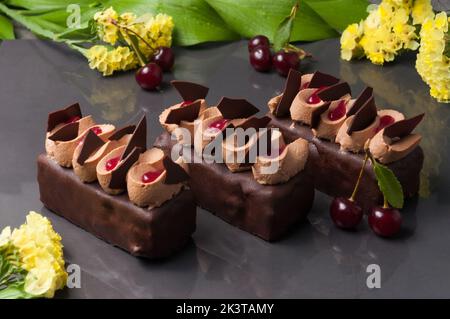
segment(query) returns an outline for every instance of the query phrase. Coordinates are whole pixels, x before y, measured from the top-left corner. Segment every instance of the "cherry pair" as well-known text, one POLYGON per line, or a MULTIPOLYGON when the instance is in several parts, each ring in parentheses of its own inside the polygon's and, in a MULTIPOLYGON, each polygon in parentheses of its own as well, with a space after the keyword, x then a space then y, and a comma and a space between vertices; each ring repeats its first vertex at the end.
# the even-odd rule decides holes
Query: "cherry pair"
POLYGON ((173 66, 174 62, 174 54, 171 48, 167 47, 162 47, 157 50, 155 54, 152 58, 151 62, 143 66, 136 72, 135 77, 137 82, 143 89, 150 90, 154 90, 161 84, 163 77, 163 72, 167 72, 171 70, 173 66))
POLYGON ((256 71, 264 72, 269 71, 273 66, 278 73, 283 76, 286 76, 291 68, 298 69, 300 63, 300 59, 298 53, 294 51, 280 50, 272 56, 269 39, 266 36, 258 35, 249 40, 248 47, 250 63, 256 71))

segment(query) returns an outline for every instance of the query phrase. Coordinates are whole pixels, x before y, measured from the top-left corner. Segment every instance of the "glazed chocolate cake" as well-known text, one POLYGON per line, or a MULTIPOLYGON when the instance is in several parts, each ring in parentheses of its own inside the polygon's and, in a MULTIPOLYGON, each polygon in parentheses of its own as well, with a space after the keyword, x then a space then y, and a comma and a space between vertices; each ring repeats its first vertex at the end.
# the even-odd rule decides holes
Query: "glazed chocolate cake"
POLYGON ((183 185, 189 176, 181 166, 165 156, 161 150, 154 148, 147 150, 146 138, 147 134, 145 117, 135 126, 130 126, 118 129, 109 124, 96 124, 90 116, 82 117, 78 103, 50 114, 46 139, 46 154, 41 154, 38 158, 38 180, 41 200, 46 207, 96 236, 135 255, 150 258, 160 258, 169 256, 182 248, 189 240, 196 227, 196 206, 192 192, 183 185))

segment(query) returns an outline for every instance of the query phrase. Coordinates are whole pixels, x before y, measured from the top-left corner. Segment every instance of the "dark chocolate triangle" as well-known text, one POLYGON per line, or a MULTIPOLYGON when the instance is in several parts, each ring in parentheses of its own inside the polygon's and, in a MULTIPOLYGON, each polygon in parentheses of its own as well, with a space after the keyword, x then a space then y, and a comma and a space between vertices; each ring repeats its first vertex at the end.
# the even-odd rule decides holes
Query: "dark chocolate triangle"
POLYGON ((126 189, 126 176, 128 171, 132 166, 138 159, 140 154, 145 150, 139 147, 135 147, 129 154, 128 156, 124 158, 117 168, 112 171, 111 175, 111 179, 108 187, 112 189, 126 189))
POLYGON ((146 150, 147 148, 147 131, 146 116, 144 115, 134 130, 130 139, 121 158, 122 159, 126 158, 136 147, 143 149, 141 150, 146 150))
POLYGON ((65 125, 49 136, 48 138, 53 141, 63 141, 61 142, 69 141, 74 139, 78 136, 79 122, 74 122, 65 125))
POLYGON ((375 119, 377 115, 377 109, 375 105, 375 100, 373 96, 356 112, 354 117, 347 130, 347 134, 351 135, 354 131, 358 131, 362 130, 366 128, 371 124, 372 124, 375 119))
POLYGON ((259 109, 245 99, 235 99, 224 97, 222 97, 217 107, 221 113, 224 118, 229 120, 234 119, 238 119, 247 118, 259 112, 259 109))
POLYGON ((129 125, 115 131, 108 139, 112 141, 115 140, 115 141, 119 140, 124 136, 128 134, 132 134, 134 131, 136 127, 135 125, 129 125))
POLYGON ((185 106, 170 110, 165 123, 168 124, 175 124, 179 125, 181 121, 193 122, 196 118, 197 120, 200 110, 201 101, 197 101, 193 103, 186 106, 185 106))
POLYGON ((290 69, 285 85, 284 91, 282 96, 275 110, 275 116, 280 117, 289 115, 289 111, 292 103, 295 97, 299 91, 301 86, 301 73, 293 69, 290 69))
POLYGON ((347 113, 348 117, 357 113, 359 110, 373 95, 373 88, 371 87, 366 87, 355 100, 351 108, 347 113))
POLYGON ((351 95, 351 89, 347 82, 340 82, 338 83, 330 86, 324 89, 317 93, 317 96, 323 101, 332 101, 337 100, 347 94, 351 95))
POLYGON ((261 128, 265 128, 269 123, 272 120, 267 116, 265 116, 261 118, 252 117, 248 119, 244 122, 236 127, 237 128, 241 128, 245 130, 249 128, 253 128, 257 130, 261 128))
POLYGON ((384 129, 383 135, 392 138, 398 137, 401 138, 408 135, 412 133, 412 132, 415 128, 422 120, 425 114, 423 113, 414 117, 396 122, 390 125, 384 129))
POLYGON ((79 155, 77 159, 77 163, 80 165, 84 165, 85 161, 99 148, 106 143, 96 134, 91 130, 89 130, 85 138, 84 139, 82 147, 79 155))
POLYGON ((75 103, 63 109, 53 112, 48 115, 47 132, 51 131, 52 130, 59 124, 67 122, 69 120, 74 117, 78 117, 81 118, 82 114, 78 103, 75 103))
POLYGON ((191 102, 195 101, 199 99, 204 99, 207 95, 209 90, 210 89, 206 87, 195 83, 184 81, 173 80, 171 83, 179 93, 185 102, 186 101, 191 101, 191 102))
POLYGON ((164 183, 168 185, 181 183, 188 180, 189 176, 186 172, 181 166, 174 162, 167 156, 165 156, 163 160, 163 164, 166 171, 166 177, 164 183))
POLYGON ((322 73, 318 71, 316 71, 313 75, 310 82, 308 86, 308 88, 319 88, 325 86, 331 86, 339 82, 339 79, 335 77, 328 74, 322 73))

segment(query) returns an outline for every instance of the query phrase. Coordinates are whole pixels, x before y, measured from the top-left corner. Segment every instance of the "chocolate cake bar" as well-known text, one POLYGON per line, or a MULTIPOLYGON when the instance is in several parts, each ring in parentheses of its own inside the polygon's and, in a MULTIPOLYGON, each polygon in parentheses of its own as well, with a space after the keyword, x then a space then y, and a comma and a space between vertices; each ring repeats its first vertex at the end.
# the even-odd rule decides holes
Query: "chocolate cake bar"
MULTIPOLYGON (((303 171, 298 174, 285 183, 274 185, 261 185, 254 178, 251 171, 233 173, 222 163, 189 163, 189 184, 195 198, 197 205, 211 212, 232 225, 268 241, 274 241, 282 237, 298 223, 305 219, 307 214, 311 208, 314 198, 314 190, 312 178, 309 174, 303 171)), ((154 146, 169 152, 172 144, 169 133, 165 132, 156 139, 154 146)))
POLYGON ((196 207, 192 192, 186 188, 173 198, 156 208, 141 208, 131 203, 126 194, 112 196, 104 192, 97 183, 85 184, 75 175, 74 171, 60 166, 46 155, 42 154, 38 158, 38 180, 41 201, 50 210, 98 237, 135 255, 150 258, 160 258, 169 256, 182 248, 187 244, 196 228, 196 207))

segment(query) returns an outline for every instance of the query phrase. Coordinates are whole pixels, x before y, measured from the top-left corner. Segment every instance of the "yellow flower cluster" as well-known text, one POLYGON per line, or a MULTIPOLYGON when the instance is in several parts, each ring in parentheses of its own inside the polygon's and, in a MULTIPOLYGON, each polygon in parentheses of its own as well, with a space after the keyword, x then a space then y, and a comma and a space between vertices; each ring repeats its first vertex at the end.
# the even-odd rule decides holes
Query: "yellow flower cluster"
MULTIPOLYGON (((113 46, 120 41, 119 39, 125 40, 124 45, 132 46, 130 36, 134 36, 138 41, 138 49, 146 58, 150 58, 158 48, 163 46, 170 47, 172 42, 172 33, 174 26, 172 17, 164 14, 158 14, 154 16, 150 14, 145 14, 139 17, 132 13, 128 12, 119 14, 111 7, 103 11, 98 12, 93 16, 97 26, 97 31, 101 40, 113 46)), ((139 63, 138 58, 134 52, 126 51, 124 47, 119 46, 114 50, 107 50, 106 47, 97 45, 91 48, 86 54, 90 62, 90 67, 97 69, 102 72, 104 76, 111 75, 114 71, 134 69, 139 63), (119 63, 115 60, 119 57, 123 58, 119 63)))
POLYGON ((450 45, 449 41, 449 27, 450 19, 445 12, 441 12, 434 17, 429 18, 424 21, 420 34, 421 39, 420 48, 416 62, 416 68, 421 77, 430 87, 430 94, 440 102, 450 102, 450 57, 444 54, 450 45))
POLYGON ((359 58, 365 55, 372 63, 381 65, 387 62, 393 61, 395 57, 403 50, 417 50, 418 46, 416 28, 412 23, 420 23, 428 16, 433 14, 430 0, 383 0, 379 6, 373 6, 367 18, 359 23, 348 26, 341 36, 341 58, 345 60, 350 60, 353 58, 359 58))
POLYGON ((36 212, 30 212, 26 219, 26 223, 11 232, 10 227, 6 227, 2 232, 0 236, 0 247, 9 243, 19 252, 20 260, 20 267, 27 271, 24 288, 27 293, 32 295, 41 297, 52 298, 56 290, 61 289, 65 286, 67 279, 67 274, 64 267, 64 263, 61 238, 53 229, 49 220, 36 212))
POLYGON ((119 46, 115 48, 111 48, 103 45, 94 45, 84 53, 89 62, 90 69, 96 69, 102 73, 104 77, 112 74, 116 71, 124 71, 136 68, 138 61, 134 52, 133 52, 126 46, 119 46))

